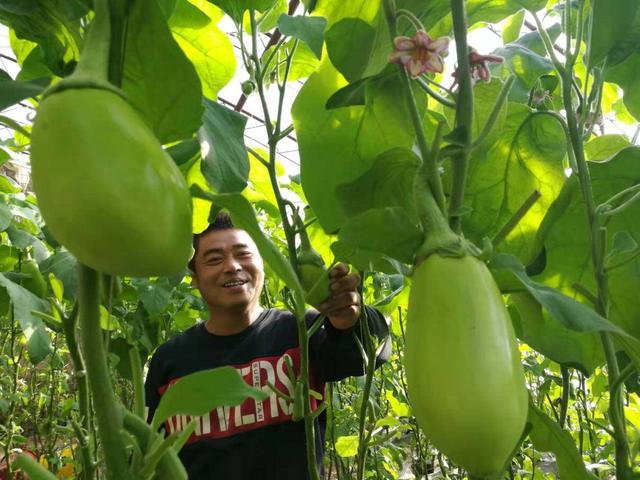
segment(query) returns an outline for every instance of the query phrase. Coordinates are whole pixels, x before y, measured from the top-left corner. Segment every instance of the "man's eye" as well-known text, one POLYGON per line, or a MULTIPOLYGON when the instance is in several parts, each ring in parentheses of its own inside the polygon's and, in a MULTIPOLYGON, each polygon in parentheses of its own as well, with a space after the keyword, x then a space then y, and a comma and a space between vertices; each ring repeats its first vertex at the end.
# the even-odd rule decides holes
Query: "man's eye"
POLYGON ((248 251, 242 251, 238 253, 239 258, 240 257, 250 257, 252 254, 252 252, 248 251))
POLYGON ((222 258, 220 257, 212 257, 207 260, 207 264, 215 265, 220 263, 222 260, 222 258))

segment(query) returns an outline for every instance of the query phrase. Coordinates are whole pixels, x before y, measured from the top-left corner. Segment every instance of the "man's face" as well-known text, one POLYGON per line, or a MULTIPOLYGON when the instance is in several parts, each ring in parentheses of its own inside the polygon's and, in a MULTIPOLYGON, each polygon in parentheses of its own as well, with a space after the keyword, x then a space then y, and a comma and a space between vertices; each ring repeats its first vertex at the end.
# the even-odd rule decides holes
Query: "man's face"
POLYGON ((212 310, 222 308, 244 308, 257 306, 264 281, 263 263, 255 244, 246 231, 234 228, 211 231, 199 239, 198 248, 194 263, 194 284, 200 291, 204 299, 212 310))

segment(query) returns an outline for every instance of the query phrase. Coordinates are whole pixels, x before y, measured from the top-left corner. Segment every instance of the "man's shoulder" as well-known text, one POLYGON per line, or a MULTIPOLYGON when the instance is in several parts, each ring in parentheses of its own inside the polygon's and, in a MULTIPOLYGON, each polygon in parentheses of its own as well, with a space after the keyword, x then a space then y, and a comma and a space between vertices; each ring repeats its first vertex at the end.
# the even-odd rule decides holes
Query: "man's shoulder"
POLYGON ((177 350, 181 350, 187 347, 192 346, 197 339, 201 334, 203 326, 202 322, 199 322, 184 331, 179 333, 159 346, 156 353, 158 354, 162 354, 177 350))

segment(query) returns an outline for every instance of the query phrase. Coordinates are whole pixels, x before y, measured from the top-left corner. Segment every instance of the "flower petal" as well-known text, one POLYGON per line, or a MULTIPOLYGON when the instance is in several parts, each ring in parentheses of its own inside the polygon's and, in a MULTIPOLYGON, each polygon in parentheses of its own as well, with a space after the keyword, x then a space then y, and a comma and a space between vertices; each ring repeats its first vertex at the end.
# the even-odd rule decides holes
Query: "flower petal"
POLYGON ((426 71, 425 66, 422 62, 417 61, 413 60, 406 65, 407 70, 410 74, 412 78, 416 78, 420 75, 425 71, 426 71))
POLYGON ((394 45, 396 50, 410 50, 414 48, 415 48, 415 44, 413 40, 409 37, 403 36, 399 36, 394 39, 394 45))
POLYGON ((428 60, 425 63, 425 71, 427 70, 439 73, 442 73, 444 67, 442 59, 437 55, 430 55, 428 60))
POLYGON ((420 46, 429 47, 432 42, 433 42, 431 38, 424 30, 418 30, 413 38, 413 40, 417 46, 420 46))
POLYGON ((439 39, 433 40, 429 46, 429 50, 430 50, 438 54, 447 51, 449 46, 450 40, 448 37, 440 37, 439 39))

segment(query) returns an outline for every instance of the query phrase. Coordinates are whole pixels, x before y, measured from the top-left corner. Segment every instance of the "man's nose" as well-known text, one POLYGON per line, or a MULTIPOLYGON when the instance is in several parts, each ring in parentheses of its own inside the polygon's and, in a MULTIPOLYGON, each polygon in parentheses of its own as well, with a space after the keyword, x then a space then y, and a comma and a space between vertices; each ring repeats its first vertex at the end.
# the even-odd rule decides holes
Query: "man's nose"
POLYGON ((233 272, 240 271, 242 268, 240 264, 237 259, 233 256, 229 256, 224 259, 223 264, 223 270, 226 272, 233 272))

